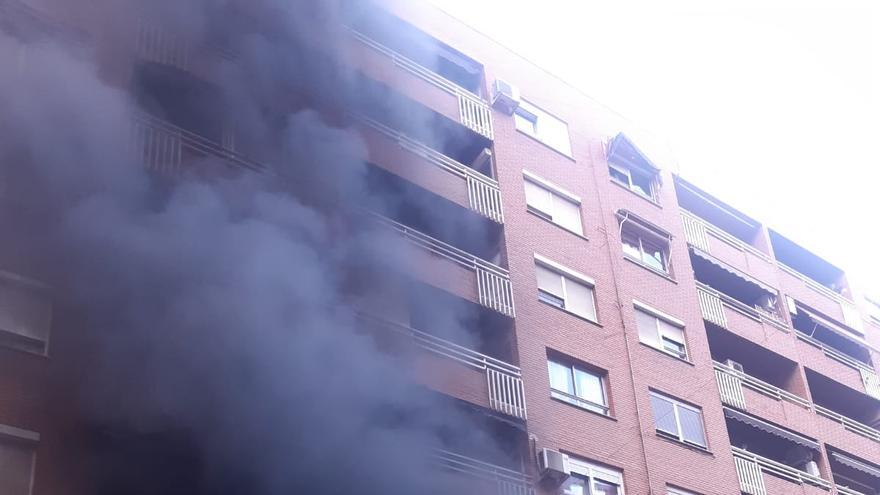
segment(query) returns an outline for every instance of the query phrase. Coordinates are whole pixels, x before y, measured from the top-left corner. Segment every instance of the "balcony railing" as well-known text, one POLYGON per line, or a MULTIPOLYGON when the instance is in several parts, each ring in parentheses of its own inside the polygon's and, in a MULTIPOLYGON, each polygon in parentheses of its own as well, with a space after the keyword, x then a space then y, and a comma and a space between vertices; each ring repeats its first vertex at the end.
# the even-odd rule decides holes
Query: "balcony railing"
POLYGON ((795 335, 798 339, 822 350, 825 355, 830 358, 854 369, 859 371, 860 375, 866 394, 880 400, 880 377, 871 366, 856 359, 796 329, 795 335))
POLYGON ((744 373, 733 369, 719 362, 714 362, 716 376, 722 400, 725 404, 744 410, 748 410, 742 387, 746 387, 778 401, 784 400, 807 409, 811 409, 811 403, 807 400, 792 393, 744 373))
POLYGON ((501 194, 497 181, 478 172, 443 154, 438 152, 423 144, 410 138, 403 134, 374 120, 358 115, 358 120, 399 143, 400 147, 427 160, 439 168, 464 180, 467 188, 470 208, 480 214, 498 223, 504 223, 501 194))
POLYGON ((825 297, 830 299, 839 305, 845 324, 856 331, 864 333, 861 311, 856 306, 852 300, 840 294, 817 282, 811 278, 782 263, 777 260, 777 264, 781 270, 796 278, 801 280, 808 288, 825 297))
POLYGON ((444 450, 437 450, 434 455, 440 465, 448 469, 482 481, 494 482, 497 488, 496 495, 534 495, 535 491, 530 477, 520 472, 444 450))
POLYGON ((752 495, 768 495, 765 486, 763 478, 764 473, 770 474, 799 485, 811 485, 826 490, 830 490, 832 486, 830 482, 820 477, 804 472, 792 467, 752 453, 736 447, 731 447, 733 453, 741 489, 745 493, 752 495))
POLYGON ((838 494, 843 495, 866 495, 865 493, 849 488, 837 485, 835 485, 835 489, 838 494))
POLYGON ((742 314, 747 317, 759 322, 767 323, 783 331, 788 331, 788 326, 779 316, 747 305, 710 287, 698 282, 697 287, 700 306, 704 319, 723 328, 728 328, 728 321, 725 312, 725 307, 742 314))
POLYGON ((687 242, 693 246, 707 253, 711 253, 707 235, 711 235, 740 251, 747 252, 769 263, 772 262, 770 256, 747 243, 735 237, 716 226, 711 224, 691 213, 685 210, 681 210, 683 224, 687 242))
POLYGON ((880 443, 880 430, 871 427, 842 415, 824 407, 814 404, 814 408, 817 414, 833 420, 843 425, 845 429, 880 443))
MULTIPOLYGON (((199 56, 194 53, 194 46, 191 40, 184 35, 173 32, 160 23, 156 22, 151 22, 139 17, 135 37, 135 54, 145 60, 175 67, 188 72, 191 68, 190 64, 194 56, 199 56)), ((227 60, 232 60, 236 57, 235 53, 218 45, 210 45, 210 51, 218 56, 227 60)))
POLYGON ((258 172, 267 172, 268 168, 212 140, 193 132, 184 129, 164 120, 142 113, 136 113, 132 121, 131 136, 132 151, 137 154, 145 167, 160 174, 174 175, 182 172, 187 154, 209 156, 220 159, 229 166, 247 169, 258 172))
POLYGON ((417 246, 426 250, 434 255, 447 259, 471 271, 475 272, 478 298, 480 304, 507 316, 515 317, 515 311, 510 277, 508 271, 496 265, 397 222, 378 215, 370 215, 377 221, 396 231, 417 246))
POLYGON ((366 36, 350 28, 349 30, 357 41, 390 58, 394 64, 456 97, 458 101, 460 122, 465 126, 489 139, 494 139, 494 134, 492 120, 492 112, 488 104, 476 95, 425 67, 366 36))
POLYGON ((516 366, 407 326, 363 314, 359 314, 361 318, 371 321, 386 329, 391 330, 411 338, 414 344, 427 351, 470 367, 485 372, 487 379, 489 403, 492 408, 506 414, 523 419, 527 418, 525 398, 520 368, 516 366))

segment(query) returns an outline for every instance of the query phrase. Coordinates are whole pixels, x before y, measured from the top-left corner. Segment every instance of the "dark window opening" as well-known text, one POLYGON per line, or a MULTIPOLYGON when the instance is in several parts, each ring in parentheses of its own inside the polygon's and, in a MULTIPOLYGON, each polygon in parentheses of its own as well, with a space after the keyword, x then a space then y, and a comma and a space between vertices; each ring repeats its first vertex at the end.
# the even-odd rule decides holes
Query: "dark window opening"
POLYGON ((806 276, 832 291, 846 297, 850 297, 848 284, 844 272, 840 269, 773 230, 769 230, 770 239, 776 259, 785 265, 806 276))
POLYGON ((807 368, 806 372, 807 380, 814 403, 848 418, 873 428, 880 429, 880 402, 863 393, 850 388, 807 368))

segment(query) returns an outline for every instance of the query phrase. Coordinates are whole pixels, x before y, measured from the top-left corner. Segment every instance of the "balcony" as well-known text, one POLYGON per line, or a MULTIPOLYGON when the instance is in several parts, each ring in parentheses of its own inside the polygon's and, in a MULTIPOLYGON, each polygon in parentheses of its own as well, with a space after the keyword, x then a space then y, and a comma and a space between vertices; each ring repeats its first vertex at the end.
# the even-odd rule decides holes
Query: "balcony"
POLYGON ((371 214, 370 218, 379 225, 400 236, 412 249, 404 253, 404 259, 397 262, 409 264, 403 270, 412 274, 428 284, 463 298, 474 301, 503 315, 513 318, 515 313, 511 282, 508 270, 452 245, 448 244, 389 218, 371 214))
POLYGON ((837 449, 828 446, 831 469, 837 493, 844 495, 880 495, 880 466, 837 449))
POLYGON ((747 304, 738 299, 702 283, 697 280, 697 287, 698 300, 704 320, 718 327, 732 331, 754 342, 763 342, 775 351, 786 355, 791 352, 784 351, 788 340, 786 336, 788 330, 787 326, 775 311, 760 309, 756 306, 747 304))
POLYGON ((371 78, 400 89, 410 98, 429 106, 434 110, 490 140, 494 137, 491 108, 481 97, 483 82, 483 68, 476 62, 410 25, 388 14, 376 11, 368 18, 360 19, 349 28, 354 41, 350 61, 371 78))
POLYGON ((872 365, 870 352, 863 340, 848 330, 816 312, 795 302, 795 313, 791 316, 797 340, 802 343, 800 350, 803 355, 810 356, 809 362, 823 373, 852 388, 880 400, 880 380, 872 365))
POLYGON ((495 493, 499 495, 534 495, 535 491, 530 477, 519 471, 503 467, 444 450, 439 450, 434 454, 438 465, 454 476, 464 479, 467 486, 463 493, 495 493))
POLYGON ((808 383, 813 399, 815 411, 822 419, 818 425, 830 435, 847 439, 847 446, 855 453, 866 456, 873 461, 880 462, 880 447, 880 401, 860 393, 808 368, 806 374, 808 383))
POLYGON ((414 183, 443 195, 461 205, 467 207, 489 219, 500 224, 504 221, 501 195, 498 182, 485 173, 491 173, 491 154, 484 155, 485 164, 482 171, 463 164, 398 131, 370 118, 364 117, 359 120, 361 124, 361 133, 367 145, 370 161, 414 183))
POLYGON ((814 494, 829 492, 831 488, 831 483, 821 477, 812 475, 784 464, 736 447, 731 447, 742 493, 750 495, 773 495, 787 493, 792 493, 792 488, 788 487, 789 483, 800 485, 797 493, 814 494))
POLYGON ((861 332, 862 324, 860 312, 852 302, 847 280, 843 271, 770 229, 769 234, 779 269, 781 288, 784 292, 836 320, 843 322, 861 332))

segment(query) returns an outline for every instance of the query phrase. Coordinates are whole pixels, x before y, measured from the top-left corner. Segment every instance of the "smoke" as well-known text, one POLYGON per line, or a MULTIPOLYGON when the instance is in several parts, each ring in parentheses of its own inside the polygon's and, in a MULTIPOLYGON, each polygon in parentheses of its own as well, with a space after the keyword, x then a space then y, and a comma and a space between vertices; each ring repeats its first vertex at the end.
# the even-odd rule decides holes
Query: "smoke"
MULTIPOLYGON (((82 32, 69 32, 11 15, 0 34, 0 59, 16 62, 0 78, 0 155, 4 202, 15 214, 4 213, 2 229, 10 234, 0 253, 6 268, 29 273, 55 286, 59 308, 53 331, 57 401, 79 430, 64 451, 88 458, 87 493, 109 494, 292 493, 444 493, 467 490, 432 464, 433 449, 455 446, 502 456, 477 420, 417 385, 399 358, 382 351, 357 315, 359 297, 395 285, 407 252, 400 239, 370 224, 359 210, 399 211, 403 197, 369 187, 365 146, 346 124, 345 110, 370 97, 352 73, 333 61, 343 41, 342 24, 367 7, 351 2, 317 0, 244 2, 238 7, 220 0, 95 2, 79 1, 55 5, 67 15, 89 20, 82 32), (134 88, 119 84, 125 70, 109 65, 138 28, 136 18, 159 19, 168 29, 188 33, 192 47, 219 46, 235 55, 205 69, 218 87, 189 94, 165 87, 164 76, 151 66, 136 68, 134 88), (163 118, 185 120, 195 113, 210 117, 187 123, 223 140, 231 121, 238 149, 266 173, 242 172, 214 155, 190 159, 185 171, 165 174, 148 171, 132 151, 133 111, 139 108, 163 118)), ((445 327, 457 326, 456 306, 431 308, 445 327)), ((422 216, 440 232, 455 229, 427 211, 422 216)), ((426 209, 409 193, 407 206, 426 209)), ((464 328, 445 328, 446 333, 468 333, 464 328)))

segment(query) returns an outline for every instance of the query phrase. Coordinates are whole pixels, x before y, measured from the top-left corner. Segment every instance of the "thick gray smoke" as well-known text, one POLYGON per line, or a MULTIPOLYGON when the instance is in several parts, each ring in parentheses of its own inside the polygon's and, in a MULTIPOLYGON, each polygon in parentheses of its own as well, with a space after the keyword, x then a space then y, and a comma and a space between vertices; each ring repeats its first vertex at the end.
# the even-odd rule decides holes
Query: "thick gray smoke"
MULTIPOLYGON (((364 10, 349 2, 319 0, 242 2, 247 11, 234 16, 234 7, 220 0, 96 2, 58 2, 65 12, 80 18, 98 17, 95 33, 62 32, 44 27, 29 17, 8 15, 0 33, 0 158, 4 200, 2 261, 7 268, 44 279, 55 287, 58 301, 53 337, 56 405, 73 425, 65 449, 85 471, 85 491, 98 494, 136 494, 445 493, 462 490, 431 463, 433 449, 456 445, 492 454, 497 449, 473 419, 414 383, 396 358, 379 350, 372 335, 355 315, 357 297, 394 283, 394 261, 406 255, 397 238, 364 222, 359 209, 395 210, 403 199, 375 193, 367 180, 365 148, 340 111, 368 96, 353 75, 331 62, 347 15, 364 10), (173 179, 147 171, 131 151, 131 110, 156 104, 116 85, 104 64, 133 28, 134 13, 162 20, 169 29, 183 29, 200 44, 220 44, 235 54, 234 63, 222 64, 211 76, 220 83, 218 97, 203 108, 234 124, 240 149, 251 150, 270 173, 239 172, 210 157, 173 179)), ((199 96, 171 95, 197 105, 199 96)), ((459 317, 439 311, 449 326, 459 317)), ((12 2, 0 1, 6 13, 14 10, 12 2)))

